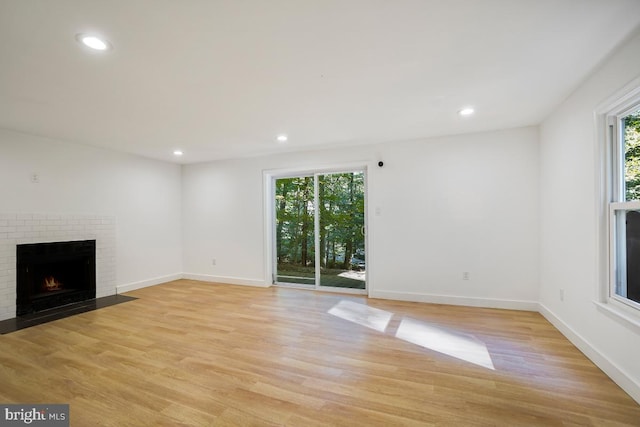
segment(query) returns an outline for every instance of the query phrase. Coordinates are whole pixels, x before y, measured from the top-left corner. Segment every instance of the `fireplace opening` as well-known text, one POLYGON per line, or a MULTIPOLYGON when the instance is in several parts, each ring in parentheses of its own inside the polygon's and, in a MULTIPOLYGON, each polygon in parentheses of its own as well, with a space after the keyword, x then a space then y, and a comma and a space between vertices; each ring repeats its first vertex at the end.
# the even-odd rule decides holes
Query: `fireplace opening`
POLYGON ((17 316, 24 315, 95 298, 96 293, 95 240, 76 241, 17 245, 17 316))

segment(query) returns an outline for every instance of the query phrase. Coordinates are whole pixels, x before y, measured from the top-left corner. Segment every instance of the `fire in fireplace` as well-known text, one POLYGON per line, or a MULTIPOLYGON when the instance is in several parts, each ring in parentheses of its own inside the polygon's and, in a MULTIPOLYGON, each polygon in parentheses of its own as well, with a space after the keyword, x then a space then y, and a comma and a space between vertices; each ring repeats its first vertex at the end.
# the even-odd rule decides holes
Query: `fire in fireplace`
POLYGON ((17 315, 19 316, 86 300, 95 299, 96 293, 95 240, 45 243, 17 245, 17 315))
POLYGON ((48 276, 44 278, 44 286, 43 290, 48 292, 51 291, 63 290, 63 285, 56 278, 52 276, 48 276))

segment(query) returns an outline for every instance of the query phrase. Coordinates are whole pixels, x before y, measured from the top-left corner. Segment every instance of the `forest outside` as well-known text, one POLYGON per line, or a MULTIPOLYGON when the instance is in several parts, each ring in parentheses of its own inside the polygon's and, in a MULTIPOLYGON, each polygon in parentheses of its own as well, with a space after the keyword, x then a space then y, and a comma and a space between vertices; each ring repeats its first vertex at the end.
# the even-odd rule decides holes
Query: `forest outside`
POLYGON ((624 173, 625 171, 625 201, 635 201, 640 200, 640 108, 639 110, 625 117, 623 121, 624 132, 625 164, 624 173))
MULTIPOLYGON (((630 209, 624 209, 615 213, 617 219, 614 223, 619 236, 615 238, 617 263, 616 271, 615 294, 628 301, 640 303, 640 211, 634 206, 630 206, 630 209)), ((624 136, 624 163, 624 202, 638 202, 640 198, 640 108, 636 111, 624 117, 622 121, 622 129, 624 136)))
POLYGON ((363 172, 347 172, 318 175, 316 180, 314 176, 308 176, 277 179, 275 184, 276 226, 277 282, 316 285, 316 253, 319 253, 320 286, 365 289, 366 275, 366 264, 364 223, 365 217, 365 185, 363 172), (316 249, 315 214, 319 215, 318 246, 316 249), (318 186, 318 198, 316 207, 315 188, 316 182, 318 186))

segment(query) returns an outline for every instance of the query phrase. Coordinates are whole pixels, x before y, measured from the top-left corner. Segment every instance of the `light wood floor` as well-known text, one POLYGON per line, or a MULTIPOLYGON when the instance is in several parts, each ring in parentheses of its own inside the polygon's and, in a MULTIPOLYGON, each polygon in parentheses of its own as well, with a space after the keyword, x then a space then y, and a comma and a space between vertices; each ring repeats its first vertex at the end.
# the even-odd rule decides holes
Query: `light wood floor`
POLYGON ((0 403, 70 403, 71 426, 207 426, 211 425, 370 426, 416 425, 477 426, 589 426, 640 425, 640 407, 537 313, 374 300, 362 297, 278 288, 264 289, 181 280, 128 293, 137 300, 0 336, 0 403), (426 348, 435 343, 439 352, 426 348))

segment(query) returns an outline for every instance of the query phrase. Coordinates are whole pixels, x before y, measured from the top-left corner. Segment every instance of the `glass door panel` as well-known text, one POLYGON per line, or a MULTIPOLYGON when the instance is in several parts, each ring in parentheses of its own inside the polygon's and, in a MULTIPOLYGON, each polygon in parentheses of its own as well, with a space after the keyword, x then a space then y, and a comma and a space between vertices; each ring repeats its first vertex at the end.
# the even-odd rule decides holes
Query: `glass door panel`
POLYGON ((320 174, 316 174, 318 187, 317 196, 319 209, 316 221, 319 234, 316 238, 318 256, 316 262, 320 265, 319 280, 319 287, 366 289, 365 216, 365 176, 363 171, 355 172, 320 174))
POLYGON ((291 284, 315 286, 316 282, 315 259, 315 205, 314 201, 315 189, 314 176, 303 176, 301 177, 281 178, 275 180, 275 214, 276 220, 275 229, 276 261, 275 284, 291 284))

